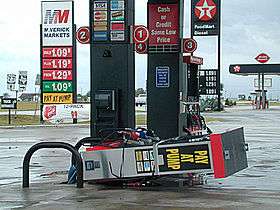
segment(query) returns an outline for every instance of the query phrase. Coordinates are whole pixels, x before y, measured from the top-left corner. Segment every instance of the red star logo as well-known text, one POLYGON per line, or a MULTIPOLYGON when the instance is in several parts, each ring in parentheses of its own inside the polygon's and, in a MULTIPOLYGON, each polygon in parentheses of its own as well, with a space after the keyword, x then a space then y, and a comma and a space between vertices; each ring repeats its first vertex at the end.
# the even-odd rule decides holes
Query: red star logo
POLYGON ((198 19, 202 21, 207 21, 212 20, 215 16, 217 12, 217 7, 213 0, 201 0, 196 4, 195 9, 195 14, 198 19))
POLYGON ((235 66, 234 68, 234 72, 239 73, 241 69, 240 66, 235 66))

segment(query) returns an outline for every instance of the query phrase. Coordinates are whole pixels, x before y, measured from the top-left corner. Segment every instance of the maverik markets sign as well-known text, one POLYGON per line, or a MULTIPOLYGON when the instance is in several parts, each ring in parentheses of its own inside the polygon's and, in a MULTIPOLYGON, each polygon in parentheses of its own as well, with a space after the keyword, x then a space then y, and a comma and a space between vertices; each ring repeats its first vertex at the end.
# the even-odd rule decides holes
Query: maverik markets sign
POLYGON ((42 104, 71 104, 75 102, 76 92, 76 48, 74 34, 73 1, 42 1, 42 11, 41 46, 41 86, 42 90, 41 94, 42 104))
POLYGON ((42 2, 42 21, 41 19, 42 27, 42 46, 71 46, 73 42, 73 1, 59 1, 57 2, 42 2))
POLYGON ((220 31, 219 25, 220 19, 220 0, 192 0, 192 22, 191 20, 192 28, 192 35, 195 36, 210 36, 219 35, 220 31))

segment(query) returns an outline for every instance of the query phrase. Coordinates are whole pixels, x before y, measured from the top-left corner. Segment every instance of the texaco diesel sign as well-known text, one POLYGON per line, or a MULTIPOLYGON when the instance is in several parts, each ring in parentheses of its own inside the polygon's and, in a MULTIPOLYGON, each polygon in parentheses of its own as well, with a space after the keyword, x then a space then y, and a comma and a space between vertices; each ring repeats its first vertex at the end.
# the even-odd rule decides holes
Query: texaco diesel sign
POLYGON ((192 0, 192 35, 195 36, 206 36, 219 35, 220 29, 219 30, 220 12, 219 14, 220 8, 220 0, 192 0))

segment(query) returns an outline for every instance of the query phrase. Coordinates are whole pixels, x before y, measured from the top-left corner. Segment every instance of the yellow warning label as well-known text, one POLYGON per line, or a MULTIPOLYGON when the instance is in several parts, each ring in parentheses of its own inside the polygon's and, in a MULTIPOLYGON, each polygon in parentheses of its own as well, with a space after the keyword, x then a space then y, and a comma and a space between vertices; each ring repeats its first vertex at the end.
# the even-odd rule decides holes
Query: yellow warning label
POLYGON ((73 94, 71 93, 43 93, 43 103, 46 104, 72 104, 73 102, 73 94))
POLYGON ((166 149, 167 165, 167 167, 173 170, 179 170, 181 169, 183 164, 186 163, 208 165, 209 163, 208 152, 207 150, 195 151, 191 154, 180 154, 180 153, 179 149, 166 149))

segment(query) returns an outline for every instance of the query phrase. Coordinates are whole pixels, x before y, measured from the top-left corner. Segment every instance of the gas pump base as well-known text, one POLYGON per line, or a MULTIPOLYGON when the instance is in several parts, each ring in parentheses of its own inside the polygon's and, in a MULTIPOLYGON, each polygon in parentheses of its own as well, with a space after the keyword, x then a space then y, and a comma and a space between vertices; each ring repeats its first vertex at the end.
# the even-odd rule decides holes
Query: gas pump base
POLYGON ((178 137, 159 141, 147 146, 127 146, 124 144, 118 148, 110 148, 102 146, 88 147, 84 146, 83 150, 81 153, 84 165, 84 181, 90 181, 103 182, 103 183, 115 181, 140 180, 153 180, 164 177, 185 177, 192 177, 201 174, 214 174, 214 178, 225 178, 248 167, 247 160, 247 145, 245 144, 243 127, 220 134, 213 134, 190 138, 178 137))

